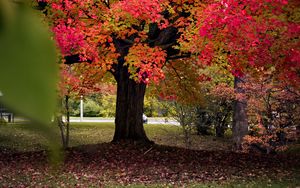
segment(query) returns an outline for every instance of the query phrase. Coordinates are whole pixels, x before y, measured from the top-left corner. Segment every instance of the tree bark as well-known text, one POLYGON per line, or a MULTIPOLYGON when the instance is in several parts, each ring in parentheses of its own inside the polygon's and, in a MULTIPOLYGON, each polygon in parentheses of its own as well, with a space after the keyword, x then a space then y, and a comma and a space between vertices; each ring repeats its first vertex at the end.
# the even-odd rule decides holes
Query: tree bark
POLYGON ((70 117, 69 104, 69 100, 70 96, 69 95, 65 95, 65 101, 66 117, 66 125, 65 123, 66 129, 65 142, 65 146, 66 148, 69 147, 69 138, 70 130, 69 132, 70 122, 70 117))
POLYGON ((117 97, 115 127, 115 131, 113 139, 113 142, 127 141, 131 141, 135 142, 148 144, 149 143, 153 143, 148 138, 144 130, 142 118, 144 102, 144 97, 146 88, 146 84, 141 82, 139 83, 131 79, 130 80, 130 75, 128 72, 127 67, 123 66, 124 67, 119 67, 118 73, 114 75, 117 82, 117 97))
POLYGON ((223 138, 225 133, 225 129, 223 125, 219 125, 217 126, 216 126, 215 130, 216 128, 215 132, 216 130, 216 137, 223 138))
MULTIPOLYGON (((237 100, 234 102, 233 111, 233 123, 232 127, 233 137, 234 146, 236 150, 241 150, 242 148, 242 144, 241 146, 244 137, 248 132, 248 121, 246 107, 247 109, 247 101, 245 100, 239 101, 241 100, 237 100)), ((235 91, 238 93, 243 93, 245 92, 244 89, 239 86, 239 84, 243 82, 242 78, 239 78, 235 77, 234 84, 235 91)))
POLYGON ((56 117, 56 122, 59 127, 61 136, 62 145, 65 150, 67 147, 66 143, 65 134, 64 125, 65 127, 63 120, 62 115, 60 115, 56 117))

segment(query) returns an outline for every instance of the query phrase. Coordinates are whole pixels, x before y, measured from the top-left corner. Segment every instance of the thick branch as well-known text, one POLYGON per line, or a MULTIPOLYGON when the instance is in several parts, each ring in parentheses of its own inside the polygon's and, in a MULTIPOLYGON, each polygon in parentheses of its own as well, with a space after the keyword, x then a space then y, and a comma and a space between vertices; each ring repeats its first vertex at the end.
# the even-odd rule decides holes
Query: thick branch
POLYGON ((185 58, 190 58, 191 57, 191 53, 188 53, 184 54, 172 56, 167 57, 168 60, 173 60, 185 58))
POLYGON ((106 6, 106 7, 110 9, 110 4, 109 0, 104 0, 103 2, 106 6))
POLYGON ((65 64, 69 64, 68 65, 77 63, 81 63, 85 62, 92 63, 92 61, 90 60, 83 61, 80 59, 80 55, 79 54, 75 54, 75 55, 66 56, 64 57, 65 61, 65 64))
POLYGON ((176 42, 176 41, 179 37, 177 28, 173 27, 169 27, 165 29, 160 32, 158 36, 155 40, 155 41, 154 45, 156 46, 165 45, 163 44, 168 44, 176 42))

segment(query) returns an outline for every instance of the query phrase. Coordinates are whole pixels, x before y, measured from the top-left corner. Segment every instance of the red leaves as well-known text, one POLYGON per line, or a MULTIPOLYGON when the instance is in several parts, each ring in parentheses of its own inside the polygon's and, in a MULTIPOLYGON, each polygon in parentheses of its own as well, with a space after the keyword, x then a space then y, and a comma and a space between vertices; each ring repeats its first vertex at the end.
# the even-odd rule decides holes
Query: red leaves
POLYGON ((155 46, 161 44, 155 39, 149 39, 150 23, 157 23, 161 30, 168 26, 179 29, 177 35, 181 35, 177 41, 181 45, 175 49, 184 52, 190 52, 198 57, 198 61, 190 62, 202 68, 218 62, 217 58, 230 65, 232 73, 236 76, 240 76, 244 73, 251 74, 256 74, 257 69, 266 71, 271 67, 275 68, 277 78, 291 79, 294 86, 299 79, 298 73, 299 69, 299 45, 298 38, 300 27, 292 10, 294 5, 287 4, 287 0, 247 0, 243 1, 229 0, 200 2, 187 0, 183 1, 147 0, 134 0, 112 1, 109 7, 102 2, 87 0, 83 1, 77 0, 48 0, 51 6, 49 16, 53 24, 53 29, 57 43, 63 55, 69 55, 80 54, 80 61, 91 61, 106 71, 112 69, 112 64, 117 62, 119 56, 126 56, 118 46, 119 55, 116 51, 116 41, 120 42, 129 49, 125 64, 128 65, 132 78, 147 83, 153 81, 157 83, 166 76, 162 68, 166 62, 167 52, 155 46), (168 23, 168 21, 174 20, 174 23, 168 23))
MULTIPOLYGON (((283 57, 290 57, 294 48, 299 50, 298 40, 295 34, 298 31, 299 36, 299 24, 295 22, 290 22, 282 18, 292 13, 293 11, 288 12, 284 6, 288 5, 286 0, 248 0, 244 1, 226 0, 208 4, 203 13, 198 17, 199 31, 199 36, 204 37, 214 45, 213 49, 217 50, 221 48, 230 53, 228 57, 228 61, 232 66, 232 71, 235 76, 239 76, 242 72, 246 72, 250 73, 253 69, 262 68, 266 70, 274 64, 279 73, 284 70, 285 74, 294 75, 295 69, 299 70, 300 66, 290 66, 290 61, 283 57)), ((199 48, 201 53, 206 52, 210 53, 212 48, 204 45, 199 48)), ((200 60, 204 59, 200 56, 200 60)), ((295 58, 294 60, 300 62, 295 58)))
POLYGON ((125 0, 120 2, 121 5, 123 10, 131 14, 133 17, 141 19, 149 19, 153 22, 155 22, 161 18, 160 12, 162 11, 161 3, 160 0, 125 0))
POLYGON ((220 100, 234 101, 236 99, 236 95, 233 87, 227 85, 227 84, 222 83, 217 85, 210 91, 210 94, 215 97, 222 99, 220 100))
POLYGON ((67 27, 65 23, 60 23, 54 27, 53 30, 53 31, 55 35, 55 39, 61 51, 62 55, 66 56, 69 55, 75 54, 80 52, 80 49, 86 45, 86 43, 84 39, 85 37, 83 32, 81 28, 76 27, 68 26, 67 27))
POLYGON ((198 56, 198 57, 200 61, 198 61, 200 65, 206 67, 204 66, 208 66, 212 64, 212 60, 214 55, 214 51, 213 46, 210 42, 209 44, 206 44, 204 48, 206 49, 204 50, 202 50, 198 56))
POLYGON ((147 38, 147 31, 138 31, 132 27, 138 25, 138 22, 146 22, 146 24, 157 23, 161 29, 167 27, 168 22, 161 13, 165 9, 165 0, 129 0, 112 2, 109 7, 102 2, 96 2, 88 0, 83 1, 75 0, 49 0, 49 17, 53 27, 54 36, 58 46, 63 56, 79 55, 81 61, 90 61, 98 68, 105 72, 112 68, 112 64, 117 62, 117 59, 120 54, 116 53, 114 37, 117 40, 122 40, 135 34, 140 36, 134 39, 135 44, 130 48, 126 63, 129 67, 129 71, 134 79, 148 83, 153 80, 157 84, 159 80, 165 78, 162 69, 163 64, 166 60, 166 55, 164 51, 158 47, 151 48, 146 44, 142 44, 147 38))
POLYGON ((248 176, 255 178, 268 178, 275 179, 288 177, 293 172, 293 168, 299 164, 299 159, 295 156, 260 156, 249 154, 248 155, 222 151, 194 151, 172 147, 156 146, 144 156, 144 152, 150 148, 139 146, 134 146, 122 143, 117 144, 102 144, 85 146, 71 149, 66 152, 65 162, 56 170, 49 168, 45 155, 39 152, 21 153, 17 154, 9 153, 4 154, 0 150, 0 184, 5 187, 38 187, 42 186, 69 187, 79 186, 84 187, 116 185, 122 185, 141 184, 145 185, 154 184, 158 184, 178 186, 187 186, 194 183, 213 182, 221 183, 230 180, 241 179, 248 180, 248 176))

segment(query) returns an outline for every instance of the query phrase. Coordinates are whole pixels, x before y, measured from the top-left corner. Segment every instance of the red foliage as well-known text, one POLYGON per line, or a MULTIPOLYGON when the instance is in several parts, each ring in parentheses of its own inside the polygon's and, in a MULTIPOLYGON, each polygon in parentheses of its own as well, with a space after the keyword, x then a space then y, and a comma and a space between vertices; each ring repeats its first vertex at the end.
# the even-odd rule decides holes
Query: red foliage
POLYGON ((117 11, 114 9, 118 9, 125 12, 130 14, 133 17, 141 21, 145 20, 150 23, 157 23, 159 24, 161 28, 166 28, 168 24, 168 21, 162 17, 164 16, 160 15, 164 8, 163 6, 164 0, 124 0, 126 1, 121 1, 115 4, 114 4, 113 11, 117 11))
POLYGON ((299 155, 293 155, 289 156, 281 155, 273 155, 261 156, 253 154, 245 154, 222 151, 200 151, 171 147, 157 146, 147 147, 133 146, 126 144, 99 144, 72 148, 67 151, 65 155, 65 160, 56 168, 51 168, 47 161, 46 152, 41 151, 37 152, 33 152, 15 153, 9 150, 0 150, 0 184, 4 187, 41 187, 45 186, 64 187, 94 187, 117 186, 155 186, 160 185, 166 187, 183 187, 209 183, 224 185, 228 181, 235 180, 240 181, 255 178, 263 178, 269 181, 283 179, 285 180, 297 175, 297 170, 299 167, 299 155))
MULTIPOLYGON (((254 69, 266 70, 272 67, 276 70, 276 74, 280 79, 284 79, 292 85, 299 85, 300 81, 299 72, 300 67, 299 60, 299 38, 300 26, 296 20, 292 20, 288 18, 288 13, 294 11, 289 9, 287 0, 248 0, 244 1, 228 0, 222 0, 208 5, 205 9, 203 13, 198 16, 198 24, 200 28, 199 33, 199 37, 205 37, 209 43, 214 45, 213 50, 222 49, 224 54, 227 54, 227 59, 231 66, 232 73, 236 76, 241 76, 245 73, 249 74, 254 69)), ((200 48, 202 54, 211 54, 212 46, 204 46, 204 48, 200 48)), ((198 56, 206 63, 207 57, 198 56)))
POLYGON ((240 96, 246 99, 249 107, 247 108, 250 127, 250 135, 246 136, 243 144, 244 150, 251 150, 255 144, 256 148, 264 149, 267 152, 282 150, 287 148, 286 145, 288 141, 293 141, 297 139, 296 134, 296 127, 300 122, 299 114, 300 110, 299 106, 300 102, 300 94, 298 90, 291 87, 287 87, 276 80, 272 80, 272 76, 261 78, 259 80, 252 78, 248 78, 247 82, 241 84, 241 87, 248 91, 240 96))
POLYGON ((85 64, 79 65, 67 65, 61 64, 61 80, 59 84, 59 88, 60 94, 61 96, 68 95, 76 95, 74 96, 78 97, 81 95, 86 95, 91 94, 96 92, 99 93, 111 94, 115 94, 116 90, 116 87, 111 83, 101 83, 102 76, 97 69, 96 71, 95 68, 85 64))
MULTIPOLYGON (((185 75, 192 78, 193 74, 197 74, 199 69, 219 62, 219 58, 229 64, 226 68, 230 69, 232 74, 239 77, 245 74, 258 77, 270 71, 283 84, 299 88, 300 78, 299 74, 300 64, 299 34, 300 30, 299 22, 292 16, 294 9, 298 5, 297 1, 275 0, 252 0, 238 1, 234 0, 206 1, 202 2, 186 0, 181 1, 169 0, 134 0, 112 1, 108 4, 104 1, 80 0, 47 0, 49 6, 48 13, 57 44, 63 56, 80 54, 80 61, 90 61, 102 73, 108 71, 115 73, 120 67, 127 66, 131 78, 147 84, 151 82, 158 83, 167 76, 177 76, 173 74, 167 74, 167 63, 171 64, 175 61, 169 59, 169 45, 178 49, 179 56, 188 51, 192 57, 187 61, 185 75), (170 43, 159 43, 167 38, 162 33, 167 35, 170 28, 178 29, 173 38, 177 35, 178 39, 170 43), (151 26, 157 24, 160 35, 152 33, 151 26), (122 64, 118 58, 125 59, 122 64), (198 60, 192 59, 194 54, 198 60), (150 37, 156 36, 155 40, 150 37)), ((196 82, 202 81, 201 74, 199 79, 191 79, 196 82)))

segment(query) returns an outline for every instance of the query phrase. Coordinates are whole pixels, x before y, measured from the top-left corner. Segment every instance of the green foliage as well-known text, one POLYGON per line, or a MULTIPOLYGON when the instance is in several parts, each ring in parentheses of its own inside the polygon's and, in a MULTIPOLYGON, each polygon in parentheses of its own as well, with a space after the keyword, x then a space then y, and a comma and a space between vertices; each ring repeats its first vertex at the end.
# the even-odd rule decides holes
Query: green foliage
POLYGON ((94 101, 90 99, 86 99, 88 100, 85 100, 84 105, 84 110, 83 108, 84 114, 82 114, 86 117, 95 117, 99 116, 99 114, 101 110, 100 106, 94 101))
POLYGON ((144 100, 144 113, 149 117, 168 117, 172 116, 173 110, 169 103, 171 103, 168 101, 160 100, 155 97, 151 96, 146 96, 144 100))
POLYGON ((69 106, 70 116, 80 116, 80 99, 76 98, 72 98, 72 96, 69 100, 69 106))
POLYGON ((116 95, 102 95, 99 99, 100 109, 99 116, 102 117, 113 117, 115 116, 116 104, 116 95))
POLYGON ((84 103, 84 116, 89 117, 114 117, 115 113, 115 108, 116 108, 115 104, 116 104, 115 100, 116 96, 114 95, 102 95, 95 94, 85 98, 84 103))
POLYGON ((0 81, 1 92, 5 95, 0 99, 5 105, 40 123, 44 123, 48 122, 55 108, 56 93, 55 93, 57 77, 57 71, 55 49, 53 41, 50 40, 50 36, 47 31, 46 26, 42 24, 40 19, 24 5, 14 6, 2 0, 0 8, 0 12, 7 13, 3 15, 2 19, 4 23, 1 28, 0 39, 0 54, 1 58, 0 81))
MULTIPOLYGON (((116 95, 96 94, 92 94, 94 95, 87 96, 85 97, 84 102, 84 116, 87 117, 113 117, 115 116, 116 100, 116 95)), ((156 97, 146 96, 144 102, 144 113, 149 117, 168 117, 172 116, 172 109, 168 101, 158 100, 156 97)), ((70 99, 70 115, 73 116, 77 116, 77 118, 80 114, 80 99, 74 98, 74 97, 70 99)))
MULTIPOLYGON (((55 134, 49 124, 52 115, 55 110, 56 92, 57 71, 55 47, 54 43, 50 38, 47 27, 37 15, 30 8, 26 6, 25 2, 19 2, 0 0, 0 42, 0 55, 1 59, 0 78, 0 89, 3 95, 0 100, 6 106, 14 111, 23 115, 29 118, 33 121, 35 126, 30 129, 42 133, 43 136, 53 141, 50 145, 53 149, 57 148, 55 134)), ((57 151, 54 155, 58 155, 57 151)))
MULTIPOLYGON (((84 116, 87 117, 114 117, 115 113, 115 95, 111 95, 93 94, 94 95, 86 96, 84 99, 84 116)), ((80 114, 80 99, 75 98, 71 98, 73 99, 70 99, 70 115, 73 116, 79 116, 80 114)))

